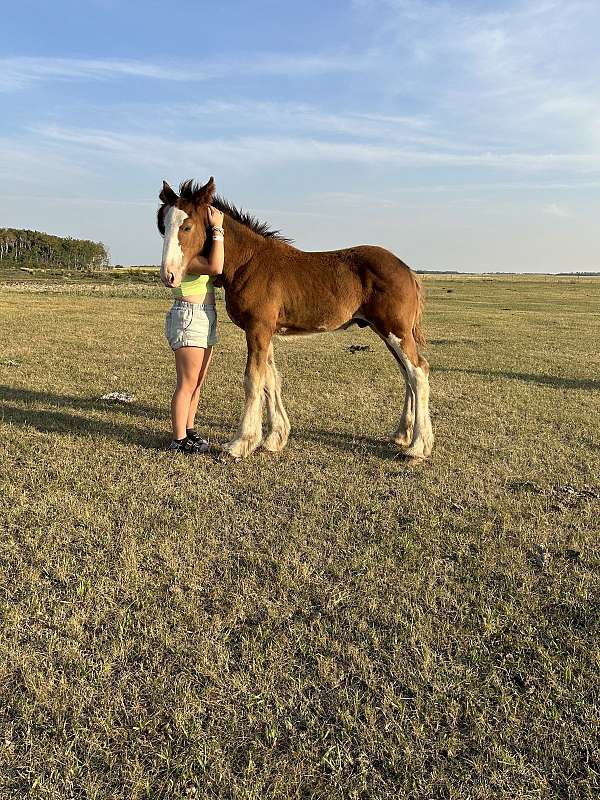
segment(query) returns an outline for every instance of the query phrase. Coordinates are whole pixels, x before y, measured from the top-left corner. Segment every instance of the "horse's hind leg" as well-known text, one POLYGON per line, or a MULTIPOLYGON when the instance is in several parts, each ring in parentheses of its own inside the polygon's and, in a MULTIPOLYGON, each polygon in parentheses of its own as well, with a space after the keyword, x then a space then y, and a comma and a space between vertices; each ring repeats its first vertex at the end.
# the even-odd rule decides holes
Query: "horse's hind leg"
MULTIPOLYGON (((409 381, 401 362, 399 362, 405 382, 405 395, 404 404, 401 417, 398 426, 391 435, 392 441, 401 447, 406 448, 411 444, 413 432, 415 415, 415 398, 409 381)), ((391 353, 395 356, 393 349, 391 353)))
POLYGON ((262 443, 263 448, 272 452, 279 452, 284 448, 287 442, 290 430, 290 425, 281 396, 281 379, 274 360, 273 346, 271 341, 267 358, 264 393, 266 401, 268 432, 262 443))
POLYGON ((419 355, 411 333, 402 337, 397 336, 390 332, 386 338, 386 343, 402 365, 411 391, 414 399, 414 421, 411 440, 405 455, 410 458, 422 459, 430 455, 433 447, 434 440, 429 411, 429 366, 426 360, 419 355))
POLYGON ((403 412, 397 429, 392 436, 393 441, 403 447, 407 447, 404 454, 407 458, 423 459, 430 455, 433 447, 434 440, 429 411, 429 366, 426 360, 419 355, 412 333, 403 331, 401 326, 395 326, 397 333, 389 332, 389 328, 372 323, 376 330, 398 362, 406 380, 406 391, 403 412))

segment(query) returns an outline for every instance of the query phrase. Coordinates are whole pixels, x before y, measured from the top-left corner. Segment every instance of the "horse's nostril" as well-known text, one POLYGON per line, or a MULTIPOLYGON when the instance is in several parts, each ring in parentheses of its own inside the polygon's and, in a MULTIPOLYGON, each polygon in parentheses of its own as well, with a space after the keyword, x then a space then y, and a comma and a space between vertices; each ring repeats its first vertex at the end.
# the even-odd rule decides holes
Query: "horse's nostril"
POLYGON ((173 272, 168 272, 167 277, 169 284, 173 285, 175 277, 173 272))

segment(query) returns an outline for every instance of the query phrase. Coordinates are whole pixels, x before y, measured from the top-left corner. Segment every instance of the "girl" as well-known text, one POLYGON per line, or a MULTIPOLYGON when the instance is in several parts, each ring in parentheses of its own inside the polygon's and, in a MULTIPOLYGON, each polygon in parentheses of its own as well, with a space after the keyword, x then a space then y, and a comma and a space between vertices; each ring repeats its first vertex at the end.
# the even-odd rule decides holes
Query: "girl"
POLYGON ((198 255, 192 260, 179 288, 173 289, 174 303, 166 318, 165 331, 167 339, 175 355, 177 382, 171 403, 172 440, 167 450, 192 454, 206 452, 209 448, 208 442, 202 439, 194 429, 195 419, 200 393, 211 360, 213 345, 217 343, 215 297, 212 276, 222 274, 224 259, 224 244, 223 213, 209 205, 209 220, 212 227, 212 244, 208 259, 198 255))

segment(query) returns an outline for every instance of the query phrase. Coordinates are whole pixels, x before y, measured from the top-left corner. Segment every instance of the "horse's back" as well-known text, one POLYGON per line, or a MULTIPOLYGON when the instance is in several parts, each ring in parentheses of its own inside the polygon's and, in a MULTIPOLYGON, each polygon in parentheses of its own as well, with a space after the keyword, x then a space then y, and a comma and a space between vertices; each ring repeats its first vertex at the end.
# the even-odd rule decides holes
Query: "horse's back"
POLYGON ((363 274, 370 271, 376 275, 382 277, 386 276, 390 279, 409 276, 414 274, 410 267, 392 252, 384 247, 373 245, 358 245, 352 247, 328 251, 295 251, 295 259, 300 269, 305 264, 310 264, 320 268, 340 269, 363 274))
POLYGON ((298 274, 302 274, 307 267, 319 273, 319 283, 326 282, 333 286, 360 289, 363 303, 374 293, 383 292, 389 295, 411 297, 418 292, 418 281, 412 269, 392 252, 380 246, 372 245, 359 245, 353 247, 330 251, 314 252, 297 251, 298 274))
POLYGON ((330 251, 304 251, 279 242, 277 247, 266 248, 239 270, 233 283, 227 291, 227 305, 230 316, 240 327, 246 327, 246 319, 270 316, 279 330, 286 328, 293 332, 334 330, 344 325, 363 309, 380 307, 382 301, 397 308, 415 302, 416 283, 413 273, 408 266, 387 249, 373 245, 362 245, 330 251))

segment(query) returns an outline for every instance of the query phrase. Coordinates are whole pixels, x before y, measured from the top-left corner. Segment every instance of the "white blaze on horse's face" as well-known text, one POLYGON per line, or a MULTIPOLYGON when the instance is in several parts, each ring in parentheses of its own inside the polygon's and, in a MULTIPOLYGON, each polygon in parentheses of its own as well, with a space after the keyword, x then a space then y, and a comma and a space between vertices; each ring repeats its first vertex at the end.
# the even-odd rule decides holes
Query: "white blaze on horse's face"
POLYGON ((179 241, 179 230, 183 222, 189 216, 186 212, 174 206, 170 206, 166 211, 164 217, 164 225, 165 229, 161 268, 161 278, 166 285, 176 287, 180 285, 182 276, 184 254, 179 241))

